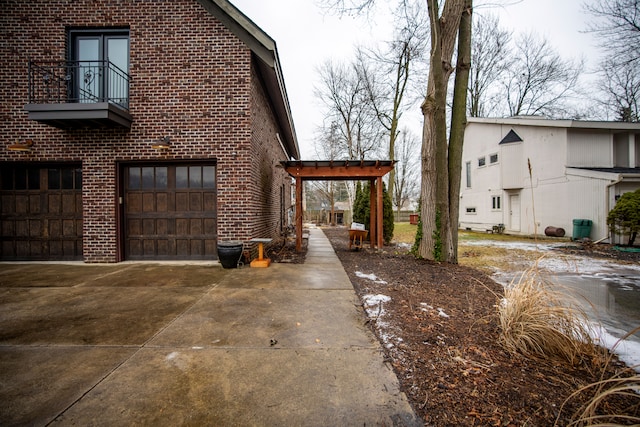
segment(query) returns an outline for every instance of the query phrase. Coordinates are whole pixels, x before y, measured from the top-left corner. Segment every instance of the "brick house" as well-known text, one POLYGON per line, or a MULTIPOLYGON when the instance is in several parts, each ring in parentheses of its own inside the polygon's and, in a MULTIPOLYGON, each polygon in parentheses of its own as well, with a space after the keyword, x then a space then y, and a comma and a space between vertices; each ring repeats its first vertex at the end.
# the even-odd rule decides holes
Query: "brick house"
POLYGON ((226 0, 52 0, 48 1, 0 0, 0 29, 3 76, 0 80, 0 221, 0 260, 83 260, 89 264, 130 260, 215 260, 217 241, 276 237, 287 224, 291 198, 291 178, 278 164, 300 156, 274 40, 226 0))

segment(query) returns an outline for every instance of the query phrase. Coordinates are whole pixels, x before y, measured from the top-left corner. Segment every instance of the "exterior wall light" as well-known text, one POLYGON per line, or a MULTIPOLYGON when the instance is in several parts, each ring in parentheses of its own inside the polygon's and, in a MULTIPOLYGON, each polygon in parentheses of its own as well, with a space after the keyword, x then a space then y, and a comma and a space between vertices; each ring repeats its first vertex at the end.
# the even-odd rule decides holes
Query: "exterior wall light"
POLYGON ((26 152, 31 151, 33 144, 33 140, 29 139, 24 142, 19 142, 15 144, 10 145, 6 148, 11 151, 15 151, 26 152))
POLYGON ((170 136, 166 136, 159 141, 159 142, 152 144, 152 148, 154 149, 161 150, 166 150, 170 149, 171 146, 170 141, 170 136))

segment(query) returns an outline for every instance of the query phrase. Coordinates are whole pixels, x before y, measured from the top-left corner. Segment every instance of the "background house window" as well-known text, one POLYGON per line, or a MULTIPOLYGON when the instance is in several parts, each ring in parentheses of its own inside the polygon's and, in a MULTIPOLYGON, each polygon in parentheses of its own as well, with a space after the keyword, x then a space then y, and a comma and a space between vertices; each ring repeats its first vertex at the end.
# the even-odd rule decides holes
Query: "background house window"
POLYGON ((475 214, 476 212, 476 208, 474 207, 467 207, 466 209, 466 213, 469 214, 475 214))
POLYGON ((496 152, 495 154, 492 154, 489 156, 489 160, 490 164, 494 164, 498 162, 498 155, 496 152))
POLYGON ((500 210, 501 208, 501 196, 492 196, 492 209, 495 210, 500 210))
POLYGON ((467 188, 471 188, 471 162, 466 162, 466 186, 467 188))
POLYGON ((481 157, 479 158, 478 159, 478 167, 482 167, 486 165, 486 159, 485 157, 481 157))

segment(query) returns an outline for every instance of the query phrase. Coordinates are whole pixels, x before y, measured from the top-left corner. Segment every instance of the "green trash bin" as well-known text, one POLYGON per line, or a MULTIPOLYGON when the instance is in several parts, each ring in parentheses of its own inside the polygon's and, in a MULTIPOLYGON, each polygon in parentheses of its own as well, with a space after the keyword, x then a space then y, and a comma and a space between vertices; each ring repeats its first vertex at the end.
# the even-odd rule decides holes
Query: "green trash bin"
POLYGON ((591 230, 592 226, 592 220, 586 219, 573 219, 573 231, 572 240, 579 240, 590 237, 591 230))

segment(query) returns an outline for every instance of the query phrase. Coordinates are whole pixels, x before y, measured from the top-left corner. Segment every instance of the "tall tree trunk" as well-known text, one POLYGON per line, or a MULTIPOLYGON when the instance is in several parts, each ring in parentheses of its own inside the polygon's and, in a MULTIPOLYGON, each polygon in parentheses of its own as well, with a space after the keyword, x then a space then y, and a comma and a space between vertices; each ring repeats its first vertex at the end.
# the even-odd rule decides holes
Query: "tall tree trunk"
POLYGON ((447 0, 444 6, 442 17, 439 16, 438 0, 427 0, 431 31, 431 56, 427 96, 422 105, 422 111, 424 118, 423 129, 421 199, 422 240, 419 247, 419 256, 428 259, 445 260, 448 253, 452 252, 452 235, 449 217, 449 172, 447 158, 447 144, 446 102, 447 84, 452 70, 451 61, 465 0, 447 0), (437 218, 439 227, 436 226, 437 218))
POLYGON ((466 122, 466 109, 469 75, 471 64, 471 42, 472 20, 472 0, 465 0, 464 9, 460 21, 458 37, 457 60, 454 89, 450 137, 448 149, 449 187, 449 209, 450 229, 452 234, 450 251, 447 255, 447 262, 457 263, 459 205, 462 162, 462 154, 466 122))

